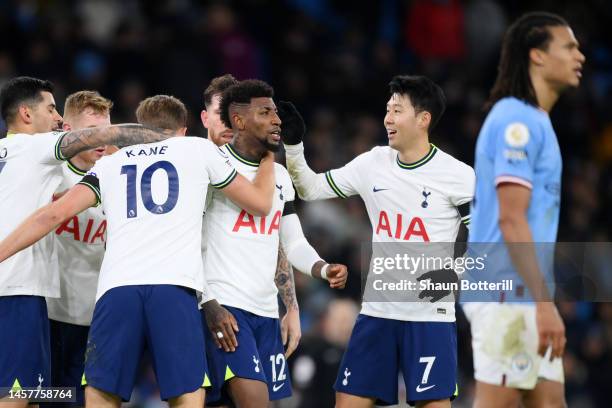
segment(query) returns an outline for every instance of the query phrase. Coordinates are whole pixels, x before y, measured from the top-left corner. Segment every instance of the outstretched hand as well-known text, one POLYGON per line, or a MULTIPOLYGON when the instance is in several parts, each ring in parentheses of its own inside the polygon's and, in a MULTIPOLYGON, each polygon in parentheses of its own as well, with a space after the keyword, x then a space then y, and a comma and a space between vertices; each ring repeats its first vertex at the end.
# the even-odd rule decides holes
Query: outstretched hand
POLYGON ((279 101, 277 104, 278 114, 282 122, 281 127, 281 137, 284 144, 291 145, 299 144, 303 139, 306 132, 306 127, 303 119, 300 113, 292 103, 287 101, 279 101))
POLYGON ((327 271, 327 280, 328 278, 330 288, 335 289, 344 289, 347 281, 348 275, 348 270, 346 265, 340 264, 330 264, 327 271))

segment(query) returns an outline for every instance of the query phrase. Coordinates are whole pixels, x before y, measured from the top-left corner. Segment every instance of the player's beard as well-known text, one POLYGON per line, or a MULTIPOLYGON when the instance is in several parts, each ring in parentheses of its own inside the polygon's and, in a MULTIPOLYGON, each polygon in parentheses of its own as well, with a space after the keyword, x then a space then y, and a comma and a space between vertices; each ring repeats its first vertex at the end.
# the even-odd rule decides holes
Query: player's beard
POLYGON ((280 149, 280 143, 276 144, 274 144, 270 142, 266 139, 265 139, 261 141, 262 145, 265 147, 267 151, 278 152, 280 149))

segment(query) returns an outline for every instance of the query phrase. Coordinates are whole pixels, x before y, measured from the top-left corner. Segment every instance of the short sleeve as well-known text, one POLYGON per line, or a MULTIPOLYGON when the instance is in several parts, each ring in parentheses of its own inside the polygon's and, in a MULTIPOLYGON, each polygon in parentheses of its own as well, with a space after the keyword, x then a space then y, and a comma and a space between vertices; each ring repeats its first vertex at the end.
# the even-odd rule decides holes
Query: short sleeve
POLYGON ((345 198, 359 194, 360 187, 362 183, 362 175, 365 170, 364 167, 367 157, 372 151, 361 154, 341 168, 330 170, 325 173, 326 180, 334 192, 341 198, 345 198))
POLYGON ((473 168, 461 162, 460 165, 456 170, 456 179, 452 186, 451 192, 449 198, 451 202, 457 209, 463 223, 469 226, 470 218, 470 205, 473 199, 475 190, 475 173, 473 168))
POLYGON ((283 165, 276 163, 275 165, 280 173, 282 174, 283 192, 285 202, 290 202, 295 200, 295 189, 293 185, 292 181, 287 170, 283 165))
POLYGON ((532 189, 533 177, 543 138, 542 130, 536 121, 526 118, 521 121, 507 121, 498 127, 498 133, 495 138, 494 150, 494 176, 496 185, 506 182, 520 184, 532 189))
POLYGON ((99 180, 95 166, 77 183, 83 185, 89 188, 93 191, 96 196, 96 206, 101 205, 101 197, 100 184, 99 180))
POLYGON ((237 177, 237 173, 226 153, 206 139, 202 139, 203 145, 206 168, 207 173, 208 173, 211 186, 218 189, 222 189, 228 185, 237 177))
POLYGON ((63 137, 67 132, 50 132, 48 133, 38 134, 31 136, 30 145, 30 154, 39 162, 45 164, 58 165, 67 159, 61 155, 60 144, 63 137))
POLYGON ((295 190, 291 179, 286 168, 278 163, 276 164, 278 173, 277 172, 278 177, 281 181, 282 185, 277 185, 277 188, 282 187, 282 198, 284 202, 283 212, 282 213, 283 217, 289 215, 296 213, 295 204, 295 190))

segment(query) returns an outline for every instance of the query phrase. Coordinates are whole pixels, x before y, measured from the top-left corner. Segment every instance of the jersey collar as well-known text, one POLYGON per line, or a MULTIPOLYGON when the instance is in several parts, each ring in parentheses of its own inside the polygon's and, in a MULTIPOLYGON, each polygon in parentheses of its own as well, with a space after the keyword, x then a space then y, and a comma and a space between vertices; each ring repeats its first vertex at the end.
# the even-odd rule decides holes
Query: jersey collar
POLYGON ((431 160, 437 152, 438 148, 434 145, 430 143, 430 149, 428 153, 422 158, 415 162, 411 163, 406 163, 402 162, 399 158, 399 152, 397 153, 396 160, 397 163, 400 168, 408 170, 412 170, 422 166, 431 160))
POLYGON ((229 144, 229 143, 225 145, 232 156, 242 163, 253 167, 258 167, 259 163, 251 161, 247 159, 242 156, 233 148, 231 144, 229 144))
POLYGON ((86 171, 79 168, 75 165, 69 160, 68 159, 67 164, 68 168, 77 175, 82 176, 86 175, 87 172, 86 171))

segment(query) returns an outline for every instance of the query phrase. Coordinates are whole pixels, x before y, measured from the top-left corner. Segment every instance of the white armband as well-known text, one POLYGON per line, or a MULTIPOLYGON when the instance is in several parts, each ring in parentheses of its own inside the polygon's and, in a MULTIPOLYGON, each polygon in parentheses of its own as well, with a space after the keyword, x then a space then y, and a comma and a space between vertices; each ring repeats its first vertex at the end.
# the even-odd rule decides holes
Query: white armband
POLYGON ((338 197, 327 181, 324 173, 315 173, 307 164, 304 154, 304 147, 302 142, 296 145, 284 145, 286 153, 286 163, 288 171, 300 198, 307 201, 322 199, 334 198, 338 197))
POLYGON ((313 247, 308 242, 305 237, 297 214, 289 214, 281 218, 280 233, 280 241, 289 263, 297 270, 311 276, 313 264, 321 260, 321 258, 313 247))

